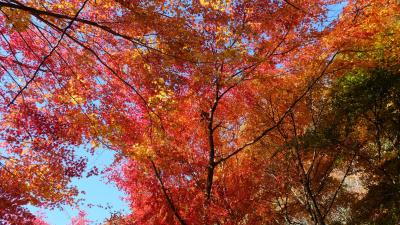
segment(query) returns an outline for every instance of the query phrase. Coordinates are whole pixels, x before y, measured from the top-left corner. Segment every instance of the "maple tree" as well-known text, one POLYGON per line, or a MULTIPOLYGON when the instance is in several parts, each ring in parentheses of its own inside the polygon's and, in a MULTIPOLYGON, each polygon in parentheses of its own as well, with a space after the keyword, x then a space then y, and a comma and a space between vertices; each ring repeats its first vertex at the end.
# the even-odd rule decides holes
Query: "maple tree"
MULTIPOLYGON (((74 0, 41 1, 5 0, 0 2, 1 67, 0 104, 2 149, 0 175, 4 181, 0 186, 0 219, 11 223, 29 223, 35 217, 22 206, 29 204, 44 207, 54 207, 64 204, 73 204, 78 191, 70 183, 71 179, 84 175, 87 160, 76 152, 77 147, 85 147, 90 153, 101 147, 116 153, 116 159, 107 176, 127 193, 132 213, 125 216, 114 216, 106 223, 129 224, 278 224, 301 222, 327 224, 339 220, 339 210, 366 215, 344 201, 349 198, 356 204, 358 193, 345 187, 348 177, 355 176, 354 170, 363 168, 368 176, 385 176, 366 166, 361 157, 373 160, 373 165, 390 164, 392 158, 374 159, 374 148, 367 155, 359 152, 373 140, 369 135, 379 133, 374 141, 380 142, 396 122, 386 120, 373 129, 356 113, 371 103, 363 98, 376 89, 349 98, 347 87, 359 85, 355 80, 373 72, 369 68, 381 68, 387 74, 393 74, 399 52, 399 4, 395 1, 362 0, 352 1, 326 0, 300 1, 235 1, 223 0, 176 1, 74 0), (331 9, 342 4, 344 8, 337 18, 329 18, 331 9), (346 111, 340 111, 341 106, 349 106, 346 111), (366 100, 365 105, 359 106, 357 102, 366 100)), ((395 96, 388 99, 377 91, 376 101, 393 105, 395 96)), ((77 220, 86 223, 83 213, 77 220)), ((397 132, 389 132, 394 141, 397 132)), ((368 193, 363 201, 370 202, 368 193)), ((395 80, 395 74, 387 82, 395 80)))

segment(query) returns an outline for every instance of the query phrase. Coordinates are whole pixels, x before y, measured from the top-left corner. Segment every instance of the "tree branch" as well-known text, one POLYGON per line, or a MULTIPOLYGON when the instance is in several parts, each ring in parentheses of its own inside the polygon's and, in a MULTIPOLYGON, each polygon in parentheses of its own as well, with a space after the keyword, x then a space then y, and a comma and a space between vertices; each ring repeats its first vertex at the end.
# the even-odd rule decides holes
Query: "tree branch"
POLYGON ((227 156, 223 157, 216 162, 216 166, 217 165, 225 161, 239 153, 245 149, 257 143, 265 136, 270 132, 279 126, 295 107, 311 90, 320 79, 324 76, 326 71, 328 68, 333 62, 339 51, 337 51, 331 58, 327 63, 321 72, 316 78, 299 97, 293 102, 283 114, 277 122, 273 126, 269 127, 263 131, 251 141, 238 148, 229 154, 227 156))
POLYGON ((151 164, 153 169, 155 173, 155 175, 160 184, 162 191, 166 199, 168 205, 173 212, 175 216, 178 220, 181 225, 187 225, 187 224, 183 218, 182 218, 173 202, 171 198, 168 194, 167 190, 162 180, 160 173, 155 164, 153 160, 150 159, 151 164))
MULTIPOLYGON (((64 29, 58 41, 54 47, 51 50, 42 60, 40 63, 32 76, 26 83, 18 92, 10 102, 11 103, 7 104, 7 107, 11 106, 15 101, 29 85, 37 76, 42 66, 46 61, 53 53, 59 45, 63 39, 66 34, 67 30, 71 27, 73 23, 78 17, 80 13, 81 12, 88 1, 89 0, 85 0, 83 4, 69 23, 64 29)), ((0 3, 0 7, 1 5, 3 3, 0 3)))
MULTIPOLYGON (((91 26, 92 26, 111 34, 126 40, 134 44, 151 50, 167 56, 193 63, 209 63, 211 62, 206 62, 194 61, 189 59, 166 53, 159 49, 152 47, 141 41, 128 35, 120 33, 116 31, 105 25, 89 20, 81 18, 76 18, 75 21, 91 26)), ((48 16, 60 19, 73 20, 75 19, 70 16, 63 14, 56 13, 42 10, 27 6, 14 0, 15 4, 6 2, 0 2, 0 8, 4 7, 7 8, 19 9, 20 10, 25 11, 35 16, 39 16, 41 15, 48 16)))

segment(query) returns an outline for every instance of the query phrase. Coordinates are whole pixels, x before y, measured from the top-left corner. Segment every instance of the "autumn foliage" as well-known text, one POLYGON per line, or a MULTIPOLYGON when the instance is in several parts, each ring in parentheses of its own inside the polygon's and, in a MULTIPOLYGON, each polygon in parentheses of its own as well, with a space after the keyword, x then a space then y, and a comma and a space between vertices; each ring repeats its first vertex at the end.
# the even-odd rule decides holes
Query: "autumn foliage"
MULTIPOLYGON (((320 224, 397 224, 400 220, 399 152, 400 118, 400 66, 398 59, 400 52, 400 6, 396 0, 290 0, 201 0, 197 1, 81 0, 0 0, 0 97, 0 178, 0 224, 40 224, 44 222, 26 209, 26 205, 49 208, 75 204, 79 190, 70 184, 71 179, 85 176, 90 168, 78 148, 92 153, 100 148, 116 153, 115 163, 104 174, 126 193, 131 210, 130 215, 112 215, 104 224, 320 224)), ((82 212, 71 224, 90 224, 82 212)))

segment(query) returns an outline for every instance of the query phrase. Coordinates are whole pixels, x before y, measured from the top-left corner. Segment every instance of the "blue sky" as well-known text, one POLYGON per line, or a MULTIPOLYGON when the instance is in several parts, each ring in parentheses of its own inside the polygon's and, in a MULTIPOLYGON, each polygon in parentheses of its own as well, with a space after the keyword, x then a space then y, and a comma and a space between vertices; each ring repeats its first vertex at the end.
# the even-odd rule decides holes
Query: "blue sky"
MULTIPOLYGON (((51 210, 33 207, 27 207, 37 214, 38 212, 43 213, 46 218, 45 221, 52 225, 66 225, 70 223, 71 218, 77 216, 80 210, 86 211, 88 215, 88 219, 94 224, 98 224, 104 221, 103 220, 110 216, 110 212, 114 212, 117 211, 127 213, 130 211, 126 202, 122 200, 125 194, 120 191, 112 184, 107 184, 106 180, 101 175, 97 176, 92 176, 88 178, 84 177, 80 179, 75 179, 72 184, 77 186, 80 191, 87 193, 78 197, 85 200, 80 205, 80 209, 76 208, 72 208, 69 206, 63 206, 63 209, 57 209, 51 210), (95 206, 88 207, 91 204, 95 206), (104 208, 108 206, 110 208, 104 208)), ((88 164, 89 168, 95 165, 100 170, 109 166, 112 162, 114 157, 111 151, 104 149, 98 149, 93 156, 88 157, 89 159, 88 164)), ((79 148, 76 150, 82 153, 82 149, 79 148)))

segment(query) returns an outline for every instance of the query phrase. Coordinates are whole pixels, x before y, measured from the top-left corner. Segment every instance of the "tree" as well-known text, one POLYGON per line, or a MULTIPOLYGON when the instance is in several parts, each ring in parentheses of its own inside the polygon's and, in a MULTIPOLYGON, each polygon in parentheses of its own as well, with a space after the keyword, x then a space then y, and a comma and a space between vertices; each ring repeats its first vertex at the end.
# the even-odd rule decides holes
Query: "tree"
POLYGON ((399 84, 398 69, 394 68, 393 70, 381 69, 377 69, 370 71, 357 71, 356 73, 350 74, 340 81, 339 92, 337 95, 337 102, 342 105, 342 109, 357 131, 358 138, 363 144, 360 151, 357 168, 362 168, 361 176, 367 192, 359 201, 355 201, 352 211, 352 224, 358 224, 367 221, 375 222, 373 224, 397 224, 399 220, 396 213, 399 209, 398 184, 399 144, 398 145, 399 130, 398 100, 399 92, 399 84))
POLYGON ((281 199, 280 206, 285 212, 286 221, 304 218, 317 224, 340 224, 348 222, 352 224, 361 224, 372 221, 378 224, 394 224, 398 223, 396 211, 398 202, 396 184, 398 157, 398 117, 397 113, 398 85, 398 69, 391 70, 382 68, 366 70, 358 68, 335 81, 332 85, 321 87, 322 90, 315 90, 319 95, 309 97, 310 105, 315 106, 310 108, 306 115, 312 115, 312 125, 307 126, 301 136, 297 135, 302 131, 297 129, 297 122, 292 115, 292 130, 282 127, 280 132, 286 141, 279 153, 287 155, 288 161, 297 166, 297 172, 285 182, 291 187, 283 192, 284 206, 281 199))
MULTIPOLYGON (((390 47, 398 35, 397 11, 399 7, 394 1, 348 1, 340 18, 329 23, 327 18, 330 7, 340 1, 325 0, 303 1, 131 1, 117 0, 75 1, 71 0, 49 1, 12 1, 0 1, 2 26, 1 30, 2 68, 0 92, 3 100, 0 110, 4 152, 1 172, 8 176, 4 189, 8 200, 23 197, 18 206, 29 203, 34 205, 55 206, 61 203, 72 203, 77 191, 68 184, 71 178, 81 176, 85 168, 85 159, 76 156, 75 147, 80 146, 95 149, 100 146, 116 152, 118 156, 111 178, 128 194, 133 214, 126 217, 136 224, 257 224, 282 223, 289 218, 280 207, 282 196, 294 185, 305 188, 309 213, 316 224, 324 224, 327 215, 318 214, 320 205, 310 189, 309 179, 301 165, 301 150, 298 140, 312 123, 307 97, 319 86, 355 67, 375 66, 380 63, 379 54, 383 52, 394 60, 398 52, 390 47), (289 160, 282 149, 291 144, 295 148, 289 160), (390 42, 380 40, 388 31, 390 42), (292 161, 296 161, 297 167, 285 169, 292 161), (16 193, 12 192, 13 187, 24 187, 16 193)), ((327 167, 335 161, 330 157, 323 157, 327 167)), ((323 175, 323 168, 315 172, 323 175)))

